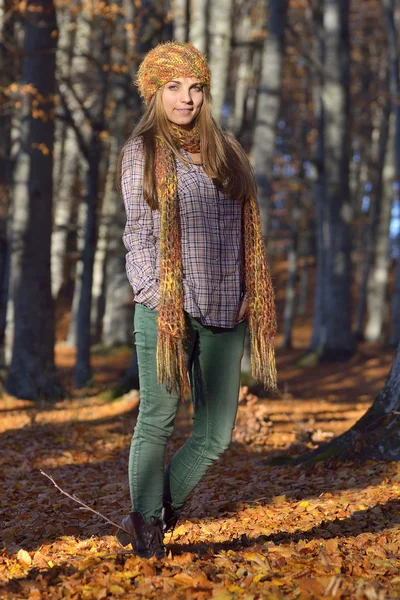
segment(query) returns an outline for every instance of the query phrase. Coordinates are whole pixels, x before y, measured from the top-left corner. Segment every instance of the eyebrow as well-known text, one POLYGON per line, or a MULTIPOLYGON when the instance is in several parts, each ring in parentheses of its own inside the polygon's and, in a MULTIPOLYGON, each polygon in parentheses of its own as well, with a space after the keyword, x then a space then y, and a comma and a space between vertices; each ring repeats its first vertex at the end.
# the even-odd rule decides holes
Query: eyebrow
MULTIPOLYGON (((172 80, 167 83, 174 83, 180 85, 183 83, 181 82, 176 80, 172 80)), ((192 84, 191 85, 190 87, 196 86, 200 86, 202 85, 201 82, 196 82, 192 84)))

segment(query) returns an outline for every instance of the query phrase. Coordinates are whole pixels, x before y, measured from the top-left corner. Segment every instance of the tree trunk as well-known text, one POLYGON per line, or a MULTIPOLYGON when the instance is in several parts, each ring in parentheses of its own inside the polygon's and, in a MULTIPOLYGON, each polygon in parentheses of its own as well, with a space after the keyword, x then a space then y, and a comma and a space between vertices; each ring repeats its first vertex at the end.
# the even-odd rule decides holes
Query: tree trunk
MULTIPOLYGON (((57 192, 55 199, 54 214, 54 224, 52 238, 51 265, 53 298, 56 299, 64 280, 68 234, 74 225, 73 220, 79 199, 76 197, 77 181, 79 166, 82 160, 77 139, 72 127, 67 122, 65 111, 61 118, 56 122, 55 135, 55 161, 57 168, 54 173, 54 182, 57 192)), ((57 70, 59 79, 70 82, 72 73, 74 48, 76 43, 77 23, 76 15, 68 8, 60 12, 59 23, 59 38, 57 56, 57 70)), ((79 50, 88 52, 88 47, 82 47, 82 36, 78 43, 79 50)))
MULTIPOLYGON (((129 120, 129 105, 130 97, 129 90, 122 80, 120 89, 113 85, 112 92, 116 102, 116 109, 111 122, 110 131, 113 150, 110 150, 109 178, 104 200, 108 205, 106 221, 107 227, 104 252, 105 264, 103 268, 104 276, 104 284, 102 288, 105 295, 105 306, 102 324, 102 333, 101 342, 103 346, 108 348, 120 345, 133 345, 133 294, 125 270, 125 250, 122 240, 126 217, 122 199, 116 197, 116 191, 113 178, 115 167, 114 162, 118 149, 123 143, 126 136, 126 125, 129 120)), ((124 29, 124 22, 120 24, 124 29)), ((113 54, 116 49, 112 48, 113 54)))
MULTIPOLYGON (((388 148, 389 126, 391 108, 389 102, 385 102, 383 109, 377 113, 378 122, 373 129, 371 144, 371 157, 370 176, 373 183, 373 189, 374 199, 371 206, 370 219, 366 243, 366 258, 363 267, 360 293, 357 311, 357 318, 356 335, 358 339, 364 339, 364 322, 368 293, 368 284, 370 280, 370 305, 369 314, 371 325, 374 317, 373 305, 376 285, 379 285, 379 269, 380 257, 384 255, 382 245, 390 241, 383 239, 390 234, 388 230, 390 223, 390 209, 389 213, 389 222, 386 229, 381 220, 387 216, 387 209, 383 206, 387 204, 392 205, 393 190, 387 176, 389 172, 386 168, 386 184, 383 186, 383 177, 386 153, 388 148), (381 227, 378 244, 376 244, 378 228, 379 223, 381 227), (371 276, 371 270, 375 262, 375 273, 371 276)), ((389 149, 393 143, 389 142, 389 149)), ((393 119, 392 121, 392 134, 393 132, 393 119)), ((388 259, 388 251, 386 254, 388 259)))
POLYGON ((321 446, 313 451, 292 460, 296 464, 303 464, 308 465, 335 457, 344 460, 381 460, 396 461, 400 460, 400 429, 399 425, 400 409, 400 345, 397 349, 389 376, 384 387, 375 399, 372 405, 355 425, 329 443, 321 446))
POLYGON ((232 22, 232 6, 233 0, 218 0, 218 2, 211 2, 209 6, 209 45, 207 54, 212 77, 212 103, 213 115, 217 122, 221 121, 223 106, 225 99, 230 57, 232 22))
MULTIPOLYGON (((395 19, 395 9, 398 13, 398 4, 391 0, 384 0, 384 9, 386 18, 388 37, 388 48, 391 84, 390 89, 393 102, 393 110, 395 117, 394 152, 395 182, 398 188, 400 182, 400 82, 398 41, 397 26, 398 18, 395 19)), ((398 257, 396 263, 395 284, 395 288, 392 301, 392 319, 391 336, 390 341, 392 345, 397 345, 400 340, 400 262, 398 257)))
POLYGON ((61 169, 61 177, 58 189, 58 196, 55 208, 54 228, 52 236, 51 270, 52 274, 52 290, 53 298, 56 299, 64 280, 65 254, 66 256, 68 234, 71 226, 72 215, 75 213, 76 200, 75 192, 81 158, 76 136, 72 128, 68 127, 65 133, 65 138, 63 156, 63 161, 61 169))
POLYGON ((235 51, 237 63, 236 73, 234 73, 233 78, 234 83, 231 87, 234 94, 234 101, 230 111, 229 124, 229 129, 233 132, 235 136, 239 136, 243 126, 244 122, 246 100, 247 99, 252 73, 251 27, 250 15, 244 13, 237 25, 235 40, 235 51))
MULTIPOLYGON (((316 74, 316 81, 314 87, 314 99, 316 126, 317 131, 314 160, 316 169, 316 178, 314 186, 314 198, 316 218, 316 281, 313 314, 312 336, 310 346, 310 350, 315 350, 318 346, 321 335, 322 323, 326 320, 325 313, 325 305, 323 301, 323 293, 326 270, 323 231, 324 213, 326 204, 325 198, 325 110, 322 96, 324 80, 324 73, 322 68, 316 74)), ((325 59, 325 41, 323 19, 323 8, 324 0, 318 0, 313 16, 316 37, 314 49, 315 62, 323 66, 325 59)))
POLYGON ((295 192, 295 199, 294 204, 289 206, 290 220, 290 234, 288 254, 288 272, 285 298, 284 315, 284 348, 289 349, 292 347, 292 333, 297 304, 296 291, 298 275, 299 244, 301 215, 302 211, 301 202, 304 185, 304 165, 306 150, 307 124, 306 115, 301 114, 298 130, 298 136, 300 143, 299 161, 301 166, 298 177, 298 188, 295 192))
POLYGON ((392 325, 390 339, 389 341, 391 346, 396 346, 396 342, 398 345, 400 341, 400 262, 399 258, 396 259, 395 276, 395 281, 393 294, 392 301, 392 325))
POLYGON ((54 311, 51 289, 50 256, 52 219, 52 179, 54 124, 55 54, 57 25, 54 7, 51 0, 27 1, 24 25, 24 54, 22 80, 23 84, 30 84, 35 91, 25 92, 22 100, 25 114, 20 151, 16 163, 14 178, 14 209, 13 213, 11 277, 15 316, 15 327, 12 359, 5 385, 7 392, 17 397, 36 400, 41 397, 52 398, 59 396, 61 392, 56 375, 54 360, 54 311), (33 109, 43 113, 47 118, 37 118, 33 109), (38 101, 36 106, 31 103, 38 101))
POLYGON ((71 315, 67 337, 67 344, 72 347, 76 347, 78 334, 77 327, 77 318, 79 303, 81 295, 81 289, 83 266, 82 260, 80 260, 84 249, 85 237, 85 232, 88 208, 86 203, 83 199, 77 210, 77 222, 76 249, 79 256, 79 260, 77 260, 75 268, 74 289, 71 310, 71 315))
POLYGON ((253 161, 258 189, 258 194, 264 237, 268 238, 269 222, 269 209, 276 136, 276 129, 280 108, 282 71, 284 52, 284 34, 287 20, 288 0, 270 0, 269 7, 268 33, 264 44, 261 74, 256 111, 256 119, 252 151, 253 161))
MULTIPOLYGON (((126 275, 124 255, 125 251, 122 240, 122 235, 126 217, 122 201, 115 196, 115 188, 108 190, 110 200, 106 218, 106 229, 104 229, 104 259, 103 270, 105 274, 105 281, 102 289, 105 296, 105 306, 102 325, 102 345, 109 348, 121 345, 133 345, 133 313, 132 290, 126 275)), ((109 171, 113 169, 111 163, 109 171)), ((103 237, 99 233, 99 238, 103 237)))
POLYGON ((316 295, 316 302, 318 327, 314 327, 313 343, 320 360, 345 358, 354 354, 355 344, 351 326, 351 229, 352 213, 349 189, 349 152, 350 148, 349 135, 350 128, 349 91, 349 68, 350 46, 348 25, 349 19, 349 0, 325 0, 323 17, 324 21, 324 79, 322 93, 324 119, 324 196, 317 198, 317 217, 319 236, 319 264, 316 295), (318 338, 314 335, 318 330, 318 338))
MULTIPOLYGON (((9 272, 9 260, 10 256, 8 240, 8 229, 12 176, 11 139, 12 109, 3 108, 0 112, 0 238, 0 369, 5 365, 5 338, 9 272)), ((15 76, 16 62, 10 50, 14 41, 14 14, 9 0, 5 0, 2 4, 0 12, 0 89, 6 89, 14 80, 15 76)))
POLYGON ((99 177, 99 167, 101 152, 100 141, 95 133, 89 146, 89 158, 86 202, 87 206, 87 216, 84 239, 84 247, 82 255, 82 274, 80 296, 77 314, 77 352, 74 372, 75 384, 78 389, 83 387, 92 379, 92 371, 90 359, 91 335, 90 327, 91 317, 93 271, 97 237, 97 208, 99 177))
POLYGON ((174 40, 181 42, 187 42, 188 38, 188 0, 172 0, 173 28, 173 34, 174 40))
POLYGON ((369 341, 384 341, 384 327, 388 322, 388 314, 387 293, 390 262, 389 249, 389 236, 393 195, 393 182, 395 174, 394 165, 394 147, 395 117, 393 112, 389 115, 387 127, 387 147, 385 159, 383 153, 384 165, 382 177, 382 198, 376 197, 377 204, 376 209, 377 214, 372 217, 376 222, 375 242, 373 250, 373 263, 368 282, 367 295, 367 312, 368 316, 365 331, 365 338, 369 341))
POLYGON ((197 49, 206 54, 208 47, 208 42, 207 35, 208 37, 207 24, 207 16, 208 0, 190 0, 190 17, 189 40, 197 49))
POLYGON ((97 244, 94 262, 92 297, 91 324, 92 339, 96 342, 101 338, 102 321, 105 309, 106 282, 105 275, 110 234, 111 224, 118 202, 114 182, 118 156, 118 143, 116 137, 111 137, 109 143, 108 170, 103 197, 103 201, 101 211, 101 217, 98 230, 97 244))

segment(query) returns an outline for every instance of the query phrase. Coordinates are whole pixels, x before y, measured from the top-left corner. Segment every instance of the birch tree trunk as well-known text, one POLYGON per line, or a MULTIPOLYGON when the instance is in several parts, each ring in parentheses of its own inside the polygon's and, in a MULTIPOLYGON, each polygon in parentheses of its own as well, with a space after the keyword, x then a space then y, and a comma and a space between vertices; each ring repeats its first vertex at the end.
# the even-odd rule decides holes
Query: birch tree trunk
MULTIPOLYGON (((55 135, 55 161, 57 165, 57 169, 54 174, 55 185, 58 192, 55 198, 54 215, 54 227, 52 237, 51 264, 53 298, 56 299, 64 280, 64 270, 68 236, 71 226, 76 225, 71 222, 76 211, 78 200, 75 193, 79 166, 82 158, 76 136, 71 126, 67 124, 64 112, 61 119, 56 122, 55 135)), ((77 41, 77 50, 82 42, 76 40, 77 25, 74 13, 68 5, 64 10, 60 9, 58 14, 59 34, 59 40, 57 52, 57 70, 59 78, 63 81, 71 82, 74 48, 77 41)))
POLYGON ((63 156, 63 160, 61 168, 61 178, 59 184, 59 192, 55 208, 54 228, 52 235, 51 267, 52 277, 52 294, 55 300, 58 295, 61 287, 64 281, 64 268, 68 234, 70 228, 72 224, 71 220, 74 213, 77 200, 74 194, 78 177, 79 169, 79 165, 82 159, 74 131, 69 126, 65 132, 65 138, 63 156))
POLYGON ((111 232, 111 224, 118 202, 114 183, 118 154, 118 143, 116 137, 111 137, 109 141, 108 169, 104 192, 97 238, 97 244, 94 262, 92 294, 91 326, 92 336, 93 340, 98 341, 101 335, 102 321, 105 309, 106 282, 105 273, 108 254, 109 239, 111 232))
POLYGON ((211 2, 209 6, 209 36, 208 59, 212 77, 212 103, 213 115, 217 122, 221 122, 222 110, 225 98, 229 67, 231 43, 232 21, 232 8, 233 0, 218 0, 218 2, 211 2))
POLYGON ((252 156, 258 188, 258 194, 264 237, 268 238, 269 222, 269 208, 276 136, 276 126, 280 109, 282 69, 284 54, 284 34, 287 20, 288 0, 270 0, 269 7, 268 33, 264 44, 261 74, 256 111, 256 119, 252 152, 252 156))
POLYGON ((173 34, 174 40, 181 42, 187 42, 188 38, 188 0, 172 0, 173 28, 173 34))
MULTIPOLYGON (((107 207, 106 214, 106 227, 100 231, 99 237, 104 236, 104 262, 103 266, 104 280, 102 287, 105 307, 102 323, 101 342, 104 347, 109 348, 119 345, 133 345, 133 297, 132 290, 126 275, 125 262, 125 249, 122 240, 126 217, 122 199, 117 197, 114 181, 115 163, 119 149, 125 140, 126 134, 126 127, 133 110, 129 110, 129 102, 132 102, 132 97, 137 99, 137 94, 130 93, 124 80, 121 80, 120 85, 113 85, 112 92, 116 105, 110 128, 111 140, 110 145, 109 176, 105 192, 104 201, 107 207)), ((118 48, 125 56, 129 49, 128 42, 126 48, 122 44, 118 48)), ((118 61, 115 48, 112 48, 112 56, 114 62, 118 61)), ((125 22, 121 22, 121 30, 120 37, 123 38, 125 22)), ((130 383, 136 383, 136 379, 130 383)))
POLYGON ((190 0, 190 12, 189 35, 189 41, 200 51, 207 54, 208 44, 208 34, 207 29, 208 17, 207 19, 208 0, 190 0))
MULTIPOLYGON (((0 112, 0 129, 1 133, 0 140, 0 369, 5 365, 5 338, 9 272, 9 260, 8 227, 12 174, 11 141, 12 108, 7 110, 3 108, 0 112)), ((0 89, 6 89, 12 82, 15 76, 16 62, 10 51, 12 45, 14 29, 14 13, 11 9, 10 0, 0 0, 0 89)))
MULTIPOLYGON (((379 287, 379 270, 380 256, 384 256, 386 252, 382 253, 384 240, 381 236, 387 236, 386 244, 389 243, 390 208, 389 212, 389 221, 387 228, 383 225, 382 220, 388 212, 384 204, 392 205, 393 192, 391 182, 391 176, 386 168, 393 159, 386 156, 388 148, 392 148, 392 141, 388 143, 389 133, 389 122, 391 122, 391 138, 394 132, 393 114, 391 118, 391 105, 386 101, 381 111, 376 111, 376 122, 373 129, 371 144, 371 157, 370 176, 373 183, 374 198, 371 207, 370 221, 367 236, 366 258, 363 266, 361 286, 357 312, 357 319, 356 334, 358 339, 364 339, 364 322, 367 300, 369 304, 369 323, 372 327, 371 335, 375 326, 373 324, 374 316, 373 307, 377 284, 379 287), (382 225, 379 234, 379 240, 377 245, 378 224, 382 225), (371 273, 374 264, 375 273, 371 273)), ((387 247, 386 257, 389 258, 387 247)), ((377 339, 381 336, 379 332, 377 339)))
POLYGON ((325 181, 324 177, 325 169, 325 112, 322 96, 324 81, 325 42, 323 18, 323 12, 324 0, 318 0, 313 15, 313 19, 315 30, 315 37, 314 56, 315 62, 321 66, 316 75, 314 89, 314 99, 316 126, 317 131, 314 160, 316 171, 316 178, 314 186, 314 198, 316 218, 316 281, 313 314, 312 336, 310 346, 311 350, 316 349, 319 343, 322 324, 325 319, 325 306, 323 300, 323 291, 325 271, 325 258, 323 232, 323 228, 325 205, 325 181))
MULTIPOLYGON (((384 8, 387 26, 388 40, 388 48, 391 85, 390 87, 395 117, 394 152, 394 176, 397 187, 400 182, 400 82, 399 63, 398 34, 397 30, 399 15, 399 4, 393 0, 384 0, 384 8)), ((395 287, 392 302, 392 324, 390 341, 392 345, 397 345, 400 340, 400 261, 397 257, 396 262, 395 287)))
POLYGON ((368 280, 367 295, 367 321, 365 329, 365 338, 369 341, 384 341, 384 326, 388 324, 388 305, 387 293, 390 262, 389 251, 389 235, 393 197, 393 182, 395 174, 394 165, 394 150, 395 116, 392 111, 386 125, 388 132, 383 132, 387 137, 386 157, 383 149, 384 164, 381 188, 382 198, 376 198, 376 218, 374 214, 375 225, 373 255, 373 263, 368 280))
POLYGON ((325 0, 323 13, 324 35, 324 79, 322 93, 324 119, 324 197, 317 199, 317 223, 320 241, 318 245, 320 265, 318 272, 316 299, 318 328, 314 328, 313 341, 320 360, 345 358, 354 354, 355 344, 351 326, 351 229, 352 213, 349 189, 350 112, 349 107, 349 68, 350 46, 348 25, 349 17, 349 0, 325 0), (318 330, 318 340, 314 337, 318 330))
POLYGON ((59 396, 61 392, 56 375, 54 360, 54 311, 51 290, 50 255, 52 220, 52 179, 54 123, 55 58, 57 23, 52 0, 27 0, 24 27, 24 53, 22 83, 31 85, 34 92, 25 92, 22 99, 24 114, 21 148, 17 159, 14 177, 14 206, 12 232, 12 261, 11 277, 15 316, 15 326, 12 359, 5 385, 7 392, 17 397, 35 400, 41 397, 52 398, 59 396), (47 119, 34 118, 32 102, 34 98, 38 103, 35 109, 43 112, 47 119))
POLYGON ((84 248, 86 221, 87 223, 87 205, 83 199, 77 210, 77 221, 76 226, 77 230, 76 241, 76 247, 79 258, 77 261, 75 268, 75 274, 74 289, 71 310, 71 315, 67 337, 67 344, 72 347, 76 347, 78 334, 77 327, 77 318, 79 302, 81 295, 83 264, 80 259, 83 253, 84 248))
POLYGON ((236 40, 237 70, 234 76, 235 85, 234 86, 234 101, 229 120, 229 128, 237 137, 242 129, 245 113, 245 108, 252 71, 251 31, 251 23, 249 14, 242 14, 236 29, 236 40))
POLYGON ((87 216, 84 239, 84 246, 82 256, 82 272, 80 296, 77 314, 77 352, 74 372, 75 384, 78 389, 87 384, 92 379, 92 370, 90 358, 91 336, 90 324, 91 320, 92 293, 94 261, 97 238, 97 210, 99 190, 99 167, 101 155, 101 142, 96 132, 94 132, 89 143, 89 153, 86 201, 87 209, 87 216))

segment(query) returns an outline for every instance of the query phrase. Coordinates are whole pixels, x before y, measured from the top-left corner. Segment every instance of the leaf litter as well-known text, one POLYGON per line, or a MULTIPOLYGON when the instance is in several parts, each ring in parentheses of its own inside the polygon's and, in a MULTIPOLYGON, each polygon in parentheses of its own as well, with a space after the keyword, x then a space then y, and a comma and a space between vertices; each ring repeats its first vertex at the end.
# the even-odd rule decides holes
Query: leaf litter
MULTIPOLYGON (((97 515, 84 510, 72 500, 62 495, 39 471, 44 470, 68 493, 76 496, 98 512, 117 524, 129 510, 127 467, 130 439, 137 413, 139 397, 137 391, 111 402, 101 393, 113 379, 112 367, 98 388, 46 407, 4 396, 1 400, 0 515, 2 548, 0 552, 0 600, 88 600, 141 598, 210 600, 307 599, 356 599, 379 600, 400 598, 400 471, 398 463, 368 462, 362 464, 331 462, 310 467, 268 466, 265 460, 283 453, 289 455, 308 450, 349 428, 365 411, 371 399, 356 378, 362 364, 375 359, 368 351, 362 358, 340 366, 342 379, 348 381, 345 393, 331 392, 338 365, 297 370, 294 361, 281 358, 280 375, 285 391, 281 399, 260 399, 242 387, 239 400, 238 418, 231 447, 212 468, 188 500, 174 534, 165 536, 169 556, 162 561, 141 559, 119 545, 112 527, 97 515)), ((176 429, 168 449, 167 460, 190 433, 191 420, 190 408, 182 405, 176 419, 176 429)), ((390 363, 390 356, 385 355, 374 384, 379 390, 390 363)), ((115 359, 115 380, 123 365, 115 359)))

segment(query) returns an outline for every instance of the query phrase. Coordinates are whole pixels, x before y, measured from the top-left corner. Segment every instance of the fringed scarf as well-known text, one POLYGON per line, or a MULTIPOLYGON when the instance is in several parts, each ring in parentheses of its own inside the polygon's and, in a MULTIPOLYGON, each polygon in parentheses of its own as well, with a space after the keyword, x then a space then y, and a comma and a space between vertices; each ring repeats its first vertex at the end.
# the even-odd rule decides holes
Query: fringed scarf
MULTIPOLYGON (((156 147, 155 169, 160 216, 160 299, 158 311, 157 373, 159 383, 163 383, 169 392, 175 390, 184 398, 189 397, 191 393, 184 350, 185 330, 183 276, 180 228, 180 222, 176 167, 174 154, 161 136, 156 136, 156 147)), ((274 338, 276 331, 276 318, 273 288, 264 247, 258 203, 255 197, 243 204, 243 237, 246 292, 248 299, 247 315, 251 339, 251 361, 253 377, 268 389, 275 390, 277 385, 277 378, 274 349, 274 338)), ((200 153, 200 138, 198 127, 188 131, 171 124, 171 133, 178 146, 191 153, 200 153)))

